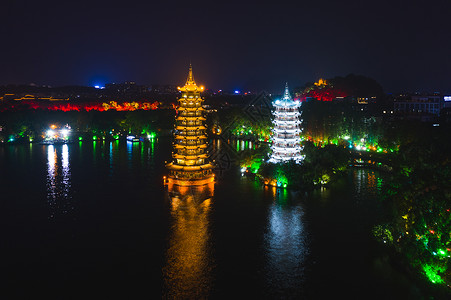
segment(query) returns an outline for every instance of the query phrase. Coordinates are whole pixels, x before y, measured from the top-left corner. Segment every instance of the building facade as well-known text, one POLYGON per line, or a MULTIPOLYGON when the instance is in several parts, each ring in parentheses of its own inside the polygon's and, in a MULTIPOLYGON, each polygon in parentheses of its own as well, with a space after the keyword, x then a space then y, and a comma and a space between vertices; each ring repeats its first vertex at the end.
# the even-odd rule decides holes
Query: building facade
POLYGON ((440 111, 444 106, 443 96, 436 94, 430 95, 405 95, 399 96, 394 99, 394 113, 419 113, 428 114, 439 115, 440 111))

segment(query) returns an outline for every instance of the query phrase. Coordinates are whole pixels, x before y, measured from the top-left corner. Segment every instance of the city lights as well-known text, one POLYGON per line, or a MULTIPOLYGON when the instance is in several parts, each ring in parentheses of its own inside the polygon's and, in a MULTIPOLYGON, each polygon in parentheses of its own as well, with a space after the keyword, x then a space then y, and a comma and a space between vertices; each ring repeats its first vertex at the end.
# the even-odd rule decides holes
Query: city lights
POLYGON ((451 51, 450 24, 451 1, 254 1, 197 3, 192 1, 98 1, 8 1, 1 4, 2 34, 0 85, 0 199, 3 230, 1 238, 3 284, 1 294, 11 298, 180 299, 451 299, 451 51))
POLYGON ((44 143, 49 144, 61 142, 65 142, 63 143, 69 142, 71 131, 71 127, 67 125, 61 128, 58 128, 58 126, 54 124, 52 124, 49 129, 45 131, 44 138, 44 143))

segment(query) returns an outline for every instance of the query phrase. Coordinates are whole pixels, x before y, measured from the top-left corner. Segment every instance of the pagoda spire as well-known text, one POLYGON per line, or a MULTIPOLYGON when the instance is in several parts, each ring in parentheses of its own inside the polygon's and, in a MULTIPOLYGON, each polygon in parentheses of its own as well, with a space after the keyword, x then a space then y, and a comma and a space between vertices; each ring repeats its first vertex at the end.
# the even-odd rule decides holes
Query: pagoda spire
POLYGON ((184 92, 193 91, 197 91, 201 92, 205 89, 204 88, 203 86, 197 86, 196 81, 195 83, 194 79, 191 62, 189 66, 189 71, 186 83, 185 84, 183 87, 178 87, 178 90, 184 92))
POLYGON ((285 89, 284 93, 283 100, 292 100, 292 98, 289 92, 288 84, 286 81, 285 89))
POLYGON ((194 80, 192 68, 192 66, 190 62, 189 68, 189 72, 187 80, 186 85, 196 85, 195 81, 194 80))

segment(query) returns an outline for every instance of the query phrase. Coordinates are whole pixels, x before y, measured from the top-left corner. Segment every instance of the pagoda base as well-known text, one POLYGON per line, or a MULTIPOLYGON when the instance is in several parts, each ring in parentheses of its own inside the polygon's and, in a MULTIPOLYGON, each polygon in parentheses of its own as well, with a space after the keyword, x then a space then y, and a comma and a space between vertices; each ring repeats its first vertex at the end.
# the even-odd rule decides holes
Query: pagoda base
POLYGON ((294 157, 282 157, 284 158, 278 157, 272 157, 267 161, 270 163, 286 163, 292 161, 293 161, 297 164, 301 164, 303 162, 304 158, 303 156, 296 156, 294 157))
POLYGON ((184 179, 176 178, 169 176, 166 180, 165 184, 170 185, 170 184, 175 185, 184 186, 188 186, 203 185, 214 182, 214 173, 210 176, 205 178, 199 179, 184 179))
POLYGON ((207 200, 211 199, 214 195, 214 182, 212 182, 202 185, 198 185, 184 186, 178 185, 171 183, 167 185, 167 194, 170 198, 177 206, 181 206, 186 208, 188 205, 192 207, 193 204, 200 204, 207 200))
MULTIPOLYGON (((190 171, 178 170, 170 169, 170 173, 168 177, 164 176, 164 184, 172 184, 182 186, 191 186, 202 185, 214 182, 214 175, 213 171, 210 167, 209 169, 190 171)), ((170 167, 174 168, 173 166, 170 167)), ((210 166, 212 165, 207 165, 210 166)))

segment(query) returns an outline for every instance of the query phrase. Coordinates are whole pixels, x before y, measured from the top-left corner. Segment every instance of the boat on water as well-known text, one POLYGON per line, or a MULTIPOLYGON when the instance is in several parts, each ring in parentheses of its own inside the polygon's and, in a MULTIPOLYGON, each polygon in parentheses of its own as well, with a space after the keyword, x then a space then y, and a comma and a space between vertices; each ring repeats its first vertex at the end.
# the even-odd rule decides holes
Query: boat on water
POLYGON ((127 136, 127 141, 132 142, 139 142, 141 141, 140 138, 137 137, 132 135, 128 135, 130 136, 127 136))

